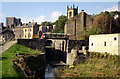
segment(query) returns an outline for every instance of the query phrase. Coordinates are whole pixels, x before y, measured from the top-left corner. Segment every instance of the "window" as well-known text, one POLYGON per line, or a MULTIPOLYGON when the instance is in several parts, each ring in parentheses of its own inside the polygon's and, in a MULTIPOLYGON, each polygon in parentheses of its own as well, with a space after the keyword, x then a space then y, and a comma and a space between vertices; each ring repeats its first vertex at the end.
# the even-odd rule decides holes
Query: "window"
POLYGON ((31 29, 30 30, 31 32, 31 29))
POLYGON ((21 29, 18 31, 21 32, 21 29))
POLYGON ((19 34, 19 38, 21 38, 21 34, 19 34))
POLYGON ((114 36, 114 40, 117 40, 116 36, 115 38, 114 36))
POLYGON ((31 38, 31 33, 30 36, 31 38))
POLYGON ((91 46, 93 46, 93 43, 91 43, 91 46))
POLYGON ((106 46, 106 42, 104 42, 104 46, 106 46))
POLYGON ((69 12, 69 16, 71 17, 72 16, 72 12, 69 12))
POLYGON ((31 37, 31 34, 29 32, 28 37, 31 37))
POLYGON ((25 33, 27 31, 25 28, 25 33))

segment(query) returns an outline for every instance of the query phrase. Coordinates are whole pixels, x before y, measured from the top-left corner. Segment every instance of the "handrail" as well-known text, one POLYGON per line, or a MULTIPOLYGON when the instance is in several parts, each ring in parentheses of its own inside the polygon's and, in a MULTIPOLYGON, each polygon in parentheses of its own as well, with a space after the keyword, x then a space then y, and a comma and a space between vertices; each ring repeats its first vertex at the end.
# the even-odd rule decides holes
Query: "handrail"
POLYGON ((43 33, 44 38, 69 38, 70 35, 69 34, 59 33, 43 33))
POLYGON ((70 34, 58 33, 43 33, 43 35, 47 34, 48 35, 52 34, 53 35, 68 35, 70 34))

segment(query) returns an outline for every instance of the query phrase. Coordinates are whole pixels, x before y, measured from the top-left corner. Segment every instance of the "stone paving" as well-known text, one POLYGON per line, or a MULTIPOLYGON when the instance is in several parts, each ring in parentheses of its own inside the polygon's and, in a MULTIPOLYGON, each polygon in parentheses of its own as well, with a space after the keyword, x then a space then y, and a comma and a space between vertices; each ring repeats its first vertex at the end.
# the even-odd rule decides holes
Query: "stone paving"
POLYGON ((17 41, 17 40, 13 41, 9 41, 7 42, 2 46, 0 46, 0 54, 1 54, 8 49, 13 45, 18 42, 17 41))

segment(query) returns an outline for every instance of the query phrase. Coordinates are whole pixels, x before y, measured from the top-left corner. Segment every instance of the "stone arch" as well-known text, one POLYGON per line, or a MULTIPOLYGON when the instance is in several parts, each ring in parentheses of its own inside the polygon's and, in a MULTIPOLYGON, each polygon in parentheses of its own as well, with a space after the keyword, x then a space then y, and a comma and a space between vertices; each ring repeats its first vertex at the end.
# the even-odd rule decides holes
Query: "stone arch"
POLYGON ((46 40, 46 46, 52 46, 52 40, 46 40))

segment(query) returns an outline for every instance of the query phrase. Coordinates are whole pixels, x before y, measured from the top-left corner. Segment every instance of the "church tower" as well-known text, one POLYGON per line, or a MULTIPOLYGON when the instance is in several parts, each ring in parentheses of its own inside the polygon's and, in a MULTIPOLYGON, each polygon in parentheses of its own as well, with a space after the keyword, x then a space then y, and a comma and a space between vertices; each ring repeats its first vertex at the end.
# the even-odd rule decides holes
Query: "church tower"
POLYGON ((73 17, 78 14, 78 5, 76 9, 74 6, 74 3, 72 8, 72 5, 70 9, 68 5, 67 6, 67 19, 69 19, 73 17))

